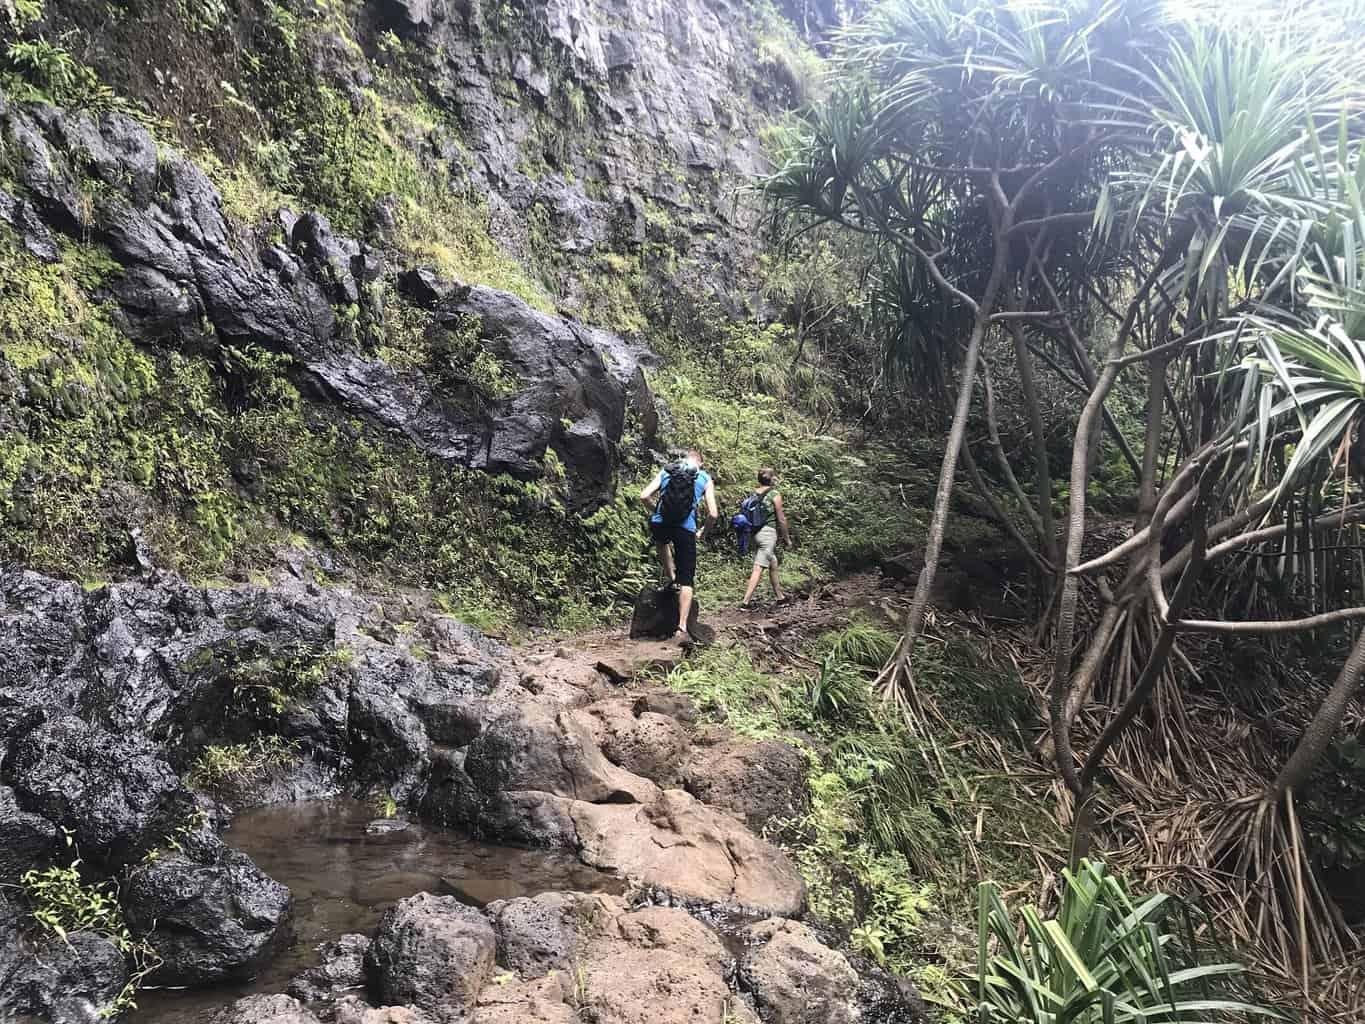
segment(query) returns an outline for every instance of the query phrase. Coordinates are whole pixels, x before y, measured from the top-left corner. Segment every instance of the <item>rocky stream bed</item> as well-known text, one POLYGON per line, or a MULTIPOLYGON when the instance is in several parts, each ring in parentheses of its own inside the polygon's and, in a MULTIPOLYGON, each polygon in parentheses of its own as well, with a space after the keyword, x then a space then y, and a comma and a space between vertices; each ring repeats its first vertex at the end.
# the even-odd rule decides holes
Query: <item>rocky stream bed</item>
POLYGON ((32 923, 19 877, 78 855, 87 880, 114 879, 130 934, 149 943, 162 961, 146 983, 187 991, 147 993, 130 1021, 651 1021, 908 1021, 918 1016, 915 995, 822 941, 817 929, 803 922, 805 887, 789 856, 756 834, 768 820, 796 815, 806 802, 801 756, 778 741, 752 742, 700 721, 687 698, 639 678, 639 668, 677 655, 658 644, 619 642, 609 651, 510 649, 439 612, 423 593, 371 596, 286 575, 269 585, 204 589, 162 572, 91 591, 26 570, 0 571, 0 743, 0 1015, 66 1022, 94 1021, 125 984, 131 964, 103 935, 78 931, 63 941, 32 923), (287 744, 288 758, 207 796, 185 785, 206 746, 247 742, 269 733, 287 744), (376 800, 394 814, 377 822, 376 800))

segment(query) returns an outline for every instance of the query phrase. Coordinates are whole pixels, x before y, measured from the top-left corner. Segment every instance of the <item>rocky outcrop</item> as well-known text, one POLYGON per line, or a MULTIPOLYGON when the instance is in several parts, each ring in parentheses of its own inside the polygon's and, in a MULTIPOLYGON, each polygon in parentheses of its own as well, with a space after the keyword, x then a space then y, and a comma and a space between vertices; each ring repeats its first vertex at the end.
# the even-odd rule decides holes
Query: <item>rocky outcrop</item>
POLYGON ((22 927, 24 917, 0 889, 0 1020, 22 1019, 27 1015, 59 1024, 96 1024, 103 1020, 128 979, 128 970, 123 954, 104 937, 87 932, 69 933, 64 941, 51 934, 25 938, 22 927))
POLYGON ((42 868, 50 864, 57 851, 57 829, 54 823, 38 814, 31 814, 21 809, 11 788, 0 786, 0 886, 16 886, 27 871, 42 868))
POLYGON ((778 740, 752 741, 722 733, 718 736, 709 736, 713 743, 697 745, 681 770, 684 788, 705 803, 734 815, 760 831, 776 823, 800 818, 808 808, 809 802, 806 783, 807 766, 805 757, 796 749, 778 740))
POLYGON ((424 893, 401 901, 384 915, 366 957, 371 986, 378 999, 385 1004, 413 1006, 439 1021, 463 1019, 493 972, 496 941, 493 928, 482 914, 451 897, 435 897, 424 893))
MULTIPOLYGON (((685 700, 652 691, 625 699, 595 672, 553 683, 553 665, 530 666, 412 596, 396 609, 377 599, 284 576, 272 587, 197 588, 164 573, 90 592, 13 568, 0 571, 0 649, 16 655, 0 662, 1 798, 19 809, 0 833, 12 837, 3 864, 44 866, 58 827, 68 828, 91 867, 128 873, 122 901, 129 927, 160 950, 164 984, 197 984, 248 975, 275 947, 288 924, 289 894, 242 855, 225 848, 209 827, 216 807, 187 790, 179 774, 203 747, 274 734, 289 743, 297 778, 333 780, 359 793, 378 790, 435 819, 494 836, 568 847, 582 860, 669 901, 793 917, 804 908, 804 884, 789 858, 736 820, 671 786, 682 775, 695 711, 685 700)), ((467 959, 476 977, 491 947, 494 924, 511 935, 519 926, 507 915, 481 926, 446 902, 398 915, 367 954, 369 981, 384 1006, 416 1005, 428 1014, 466 1012, 476 1005, 476 986, 448 992, 410 966, 430 943, 466 942, 461 921, 479 933, 467 959)), ((344 982, 319 976, 298 993, 331 992, 344 982)), ((551 941, 539 960, 562 960, 566 954, 551 941)), ((277 796, 290 790, 272 783, 260 792, 277 796)), ((478 1010, 497 1017, 505 1001, 478 1010)))
POLYGON ((210 838, 197 844, 211 847, 196 860, 180 852, 163 853, 131 873, 124 897, 127 922, 155 948, 161 961, 153 981, 168 985, 196 985, 248 977, 278 946, 293 903, 288 889, 262 873, 250 859, 210 838))
POLYGON ((254 995, 241 998, 212 1017, 212 1024, 319 1024, 318 1019, 298 1000, 286 995, 254 995))
POLYGON ((140 860, 150 850, 163 843, 191 816, 195 801, 156 749, 140 736, 116 736, 71 714, 56 716, 16 739, 4 764, 4 775, 17 795, 19 805, 67 831, 84 858, 112 870, 140 860))
POLYGON ((690 747, 690 739, 684 725, 676 718, 640 707, 637 701, 629 698, 615 698, 596 702, 577 713, 591 730, 604 755, 616 765, 663 786, 676 785, 681 765, 690 747))
POLYGON ((509 991, 484 991, 475 1020, 490 1024, 526 1020, 590 1019, 617 1024, 678 1024, 700 1020, 716 1020, 753 1021, 757 1020, 726 982, 735 965, 717 933, 682 911, 663 907, 629 908, 618 898, 568 893, 554 893, 489 906, 488 911, 498 925, 499 959, 516 975, 517 985, 509 991), (564 1019, 561 1008, 577 1012, 564 1019))
POLYGON ((371 945, 369 937, 358 934, 348 934, 321 944, 318 949, 319 963, 292 980, 287 994, 308 1003, 332 999, 345 992, 363 987, 366 983, 366 970, 365 961, 371 945))
POLYGON ((248 341, 288 353, 313 392, 402 435, 423 451, 454 464, 528 479, 540 476, 546 451, 553 449, 564 464, 575 501, 592 507, 610 497, 627 404, 642 386, 639 367, 648 354, 619 338, 535 311, 511 294, 427 278, 420 294, 443 299, 429 310, 428 330, 439 333, 453 324, 475 325, 482 343, 494 357, 505 362, 517 382, 512 394, 467 396, 445 392, 425 377, 399 373, 357 347, 337 310, 366 308, 381 324, 385 313, 373 286, 385 270, 384 256, 371 246, 337 235, 323 215, 282 213, 280 238, 271 242, 228 222, 220 195, 202 171, 179 153, 159 146, 145 128, 124 114, 89 115, 15 103, 0 92, 0 128, 23 199, 0 190, 0 215, 19 228, 30 251, 46 251, 54 234, 105 244, 122 269, 106 285, 133 337, 198 352, 248 341), (98 186, 99 202, 89 202, 90 182, 98 186))
POLYGON ((762 913, 797 917, 805 907, 805 883, 787 856, 756 837, 736 821, 707 807, 681 790, 668 790, 651 804, 573 804, 570 810, 580 845, 580 855, 587 863, 674 895, 685 901, 736 906, 762 913))
POLYGON ((808 927, 798 922, 771 919, 752 925, 744 933, 745 951, 740 963, 740 982, 751 993, 763 1019, 771 1024, 854 1024, 862 1018, 858 1003, 859 977, 843 955, 824 946, 808 927))

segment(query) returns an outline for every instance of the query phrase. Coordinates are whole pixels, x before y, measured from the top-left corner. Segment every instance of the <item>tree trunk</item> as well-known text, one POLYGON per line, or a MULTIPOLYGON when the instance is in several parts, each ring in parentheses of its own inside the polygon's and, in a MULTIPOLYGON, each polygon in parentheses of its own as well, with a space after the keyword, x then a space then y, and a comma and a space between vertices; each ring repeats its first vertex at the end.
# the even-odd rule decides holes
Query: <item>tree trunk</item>
POLYGON ((904 645, 911 651, 921 628, 938 565, 949 510, 959 454, 963 444, 980 353, 1002 282, 1008 246, 1003 236, 1008 224, 1002 222, 996 226, 996 249, 991 273, 977 307, 975 321, 965 353, 954 415, 948 436, 924 553, 924 562, 904 625, 904 645))
POLYGON ((1058 561, 1056 528, 1052 505, 1050 465, 1047 450, 1045 428, 1032 365, 1032 360, 1024 336, 1022 326, 1015 322, 1009 324, 1013 342, 1022 395, 1028 416, 1034 451, 1035 487, 1037 498, 1043 556, 1055 566, 1058 561))

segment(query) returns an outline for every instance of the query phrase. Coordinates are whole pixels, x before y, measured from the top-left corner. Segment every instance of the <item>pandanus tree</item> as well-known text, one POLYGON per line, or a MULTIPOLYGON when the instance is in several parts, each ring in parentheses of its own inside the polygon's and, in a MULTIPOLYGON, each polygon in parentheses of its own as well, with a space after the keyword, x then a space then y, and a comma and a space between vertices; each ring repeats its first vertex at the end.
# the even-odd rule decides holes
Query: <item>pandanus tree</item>
MULTIPOLYGON (((841 37, 829 101, 810 114, 797 146, 764 185, 779 215, 837 224, 877 238, 904 286, 898 330, 956 381, 957 395, 920 575, 896 656, 881 677, 889 693, 916 705, 911 660, 929 596, 959 464, 981 481, 963 443, 986 348, 1007 345, 1018 365, 1021 400, 1036 409, 1035 371, 1063 374, 1085 395, 1074 428, 1063 535, 1054 536, 1050 467, 1039 416, 1033 416, 1033 510, 1011 532, 1055 587, 1046 618, 1053 644, 1049 708, 1051 756, 1079 811, 1080 847, 1086 846, 1092 789, 1118 756, 1139 772, 1151 752, 1128 743, 1137 720, 1177 773, 1198 747, 1184 732, 1179 675, 1190 671, 1180 640, 1196 635, 1264 637, 1353 623, 1365 610, 1323 605, 1350 596, 1342 587, 1316 587, 1312 614, 1299 614, 1282 589, 1271 607, 1228 603, 1227 567, 1247 559, 1308 567, 1314 580, 1341 579, 1341 534, 1365 517, 1358 488, 1339 469, 1350 461, 1365 383, 1360 292, 1361 90, 1315 9, 1261 22, 1172 21, 1159 4, 1062 1, 1055 3, 892 0, 841 37), (1087 497, 1105 435, 1137 467, 1137 509, 1125 534, 1105 551, 1088 534, 1087 497), (1105 404, 1126 383, 1146 391, 1143 436, 1124 438, 1105 404), (1099 708, 1102 727, 1083 755, 1072 744, 1075 718, 1086 705, 1099 708)), ((1340 952, 1346 936, 1313 875, 1291 800, 1338 725, 1365 667, 1365 648, 1358 644, 1280 776, 1262 792, 1218 805, 1206 855, 1241 879, 1255 932, 1306 972, 1310 958, 1340 952)), ((1016 497, 1028 495, 1015 474, 1005 474, 1016 497)))
MULTIPOLYGON (((1106 293, 1122 264, 1090 253, 1087 238, 1106 171, 1136 142, 1131 98, 1149 87, 1137 72, 1146 47, 1159 45, 1159 4, 1073 1, 1056 8, 1022 3, 995 5, 955 0, 901 1, 880 5, 843 35, 834 53, 831 94, 808 118, 782 166, 763 184, 777 214, 802 224, 832 222, 875 238, 883 247, 900 310, 891 332, 914 345, 942 379, 956 370, 957 392, 920 574, 899 649, 881 679, 886 694, 915 703, 911 660, 938 564, 960 456, 974 470, 964 442, 983 347, 997 330, 1011 338, 1026 407, 1037 412, 1033 350, 1020 327, 1035 321, 1061 339, 1063 361, 1091 384, 1097 373, 1077 332, 1036 307, 1039 296, 1035 267, 1068 265, 1075 273, 1043 281, 1063 303, 1074 301, 1082 280, 1106 293)), ((1026 502, 1034 538, 1010 527, 1034 563, 1047 574, 1057 569, 1047 454, 1040 416, 1031 416, 1035 495, 1026 502)))

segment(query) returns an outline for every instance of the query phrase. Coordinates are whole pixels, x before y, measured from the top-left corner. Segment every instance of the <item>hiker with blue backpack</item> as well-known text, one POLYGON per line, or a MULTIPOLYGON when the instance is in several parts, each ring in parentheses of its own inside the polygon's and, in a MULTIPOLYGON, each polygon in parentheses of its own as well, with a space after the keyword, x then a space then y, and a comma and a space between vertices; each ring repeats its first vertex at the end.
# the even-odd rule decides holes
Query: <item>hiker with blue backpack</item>
POLYGON ((690 449, 683 460, 665 467, 640 494, 641 503, 650 514, 650 533, 656 548, 665 586, 676 586, 679 591, 679 622, 673 640, 688 645, 693 640, 687 630, 688 618, 693 605, 698 542, 719 517, 712 478, 702 468, 703 458, 698 450, 690 449), (696 517, 697 509, 704 501, 706 508, 706 521, 699 529, 696 517))
POLYGON ((739 512, 732 521, 740 533, 742 554, 747 547, 746 542, 751 535, 754 554, 753 569, 748 581, 741 607, 746 609, 753 608, 753 596, 766 569, 769 573, 774 599, 779 602, 785 601, 779 578, 780 560, 777 549, 779 536, 784 547, 791 547, 790 531, 783 507, 781 494, 775 489, 775 474, 773 469, 765 467, 759 470, 757 476, 759 488, 741 502, 739 512))

